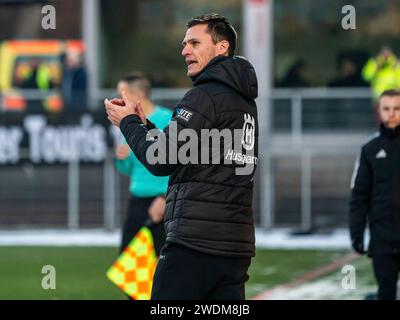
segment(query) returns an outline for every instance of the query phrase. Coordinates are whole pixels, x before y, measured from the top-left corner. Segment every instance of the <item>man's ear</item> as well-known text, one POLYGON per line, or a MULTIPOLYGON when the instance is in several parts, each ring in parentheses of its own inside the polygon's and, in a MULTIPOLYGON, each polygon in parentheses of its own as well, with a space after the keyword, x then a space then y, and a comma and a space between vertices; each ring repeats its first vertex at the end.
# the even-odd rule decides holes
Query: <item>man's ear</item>
POLYGON ((223 40, 217 43, 217 55, 219 55, 228 56, 229 46, 229 42, 227 40, 223 40))
POLYGON ((146 97, 143 91, 138 91, 137 94, 140 100, 142 101, 146 99, 146 97))

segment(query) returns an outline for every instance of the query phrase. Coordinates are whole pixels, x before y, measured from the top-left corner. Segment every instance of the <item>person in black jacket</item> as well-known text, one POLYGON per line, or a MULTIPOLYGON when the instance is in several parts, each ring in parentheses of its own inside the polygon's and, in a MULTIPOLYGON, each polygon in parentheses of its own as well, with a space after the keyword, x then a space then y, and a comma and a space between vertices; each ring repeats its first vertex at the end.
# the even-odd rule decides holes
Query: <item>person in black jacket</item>
POLYGON ((61 57, 63 68, 63 78, 61 86, 61 91, 63 96, 65 111, 70 112, 84 112, 88 110, 87 88, 88 86, 88 76, 86 68, 84 65, 82 55, 77 51, 73 49, 69 49, 61 57))
POLYGON ((253 179, 258 160, 258 123, 255 99, 257 95, 257 80, 254 68, 246 59, 234 55, 236 44, 236 31, 225 18, 217 14, 207 14, 190 20, 187 24, 182 53, 187 65, 187 74, 194 84, 177 105, 170 123, 161 134, 154 130, 154 125, 144 117, 139 102, 131 102, 124 94, 123 99, 104 100, 108 116, 112 123, 118 126, 138 159, 155 175, 170 175, 164 219, 166 233, 166 244, 162 250, 155 274, 151 299, 245 299, 244 285, 248 278, 247 272, 255 250, 254 226, 252 209, 253 179), (219 144, 214 144, 216 135, 223 136, 219 144))
POLYGON ((396 299, 397 283, 400 266, 400 90, 388 90, 383 93, 379 100, 379 114, 382 121, 379 134, 362 147, 360 156, 355 168, 352 180, 352 193, 350 205, 350 234, 354 250, 360 254, 367 253, 372 259, 374 272, 378 285, 378 299, 396 299), (370 242, 366 253, 364 247, 364 231, 368 220, 370 231, 370 242))

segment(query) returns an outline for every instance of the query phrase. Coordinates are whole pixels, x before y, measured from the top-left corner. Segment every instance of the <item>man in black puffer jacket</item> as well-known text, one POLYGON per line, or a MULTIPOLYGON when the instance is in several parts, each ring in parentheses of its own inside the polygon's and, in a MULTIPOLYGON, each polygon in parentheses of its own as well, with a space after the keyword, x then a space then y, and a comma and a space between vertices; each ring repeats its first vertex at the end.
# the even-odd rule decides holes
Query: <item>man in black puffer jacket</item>
POLYGON ((255 241, 252 209, 253 179, 258 159, 258 125, 256 104, 254 100, 257 96, 257 79, 254 69, 246 59, 234 55, 236 44, 236 32, 225 18, 215 13, 194 18, 188 22, 182 53, 187 64, 188 74, 194 86, 177 105, 169 125, 162 135, 154 131, 154 125, 143 116, 139 103, 130 102, 125 97, 105 102, 109 119, 120 128, 132 150, 140 161, 155 175, 170 175, 164 220, 167 238, 155 274, 151 299, 244 299, 244 284, 248 279, 247 272, 251 259, 255 254, 255 241), (181 139, 182 135, 191 138, 190 143, 181 139), (214 143, 219 136, 221 144, 214 143), (194 147, 192 142, 198 140, 194 147))
POLYGON ((379 114, 382 121, 380 128, 380 133, 363 146, 355 170, 352 181, 352 196, 350 206, 350 232, 353 249, 360 254, 365 254, 363 239, 366 225, 368 220, 371 238, 368 248, 368 256, 372 257, 374 271, 378 286, 378 299, 396 299, 397 283, 400 266, 400 90, 388 90, 382 94, 379 100, 379 114))

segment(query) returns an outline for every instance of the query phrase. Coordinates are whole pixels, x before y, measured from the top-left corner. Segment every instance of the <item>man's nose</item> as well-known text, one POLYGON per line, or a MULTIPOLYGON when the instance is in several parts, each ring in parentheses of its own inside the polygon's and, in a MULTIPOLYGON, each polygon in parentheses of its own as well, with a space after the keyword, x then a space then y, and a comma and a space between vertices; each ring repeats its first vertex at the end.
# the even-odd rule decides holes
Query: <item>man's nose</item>
POLYGON ((184 57, 190 54, 190 50, 189 50, 187 45, 185 46, 184 46, 181 53, 184 57))

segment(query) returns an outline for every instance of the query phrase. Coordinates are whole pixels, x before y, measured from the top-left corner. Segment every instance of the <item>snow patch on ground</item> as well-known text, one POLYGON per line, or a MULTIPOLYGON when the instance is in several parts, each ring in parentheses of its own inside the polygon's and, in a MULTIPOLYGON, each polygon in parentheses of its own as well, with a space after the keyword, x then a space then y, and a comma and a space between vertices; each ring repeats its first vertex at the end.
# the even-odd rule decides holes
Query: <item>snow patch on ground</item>
MULTIPOLYGON (((107 231, 103 229, 62 230, 52 229, 47 229, 43 230, 11 230, 13 231, 4 230, 0 231, 0 245, 7 246, 72 246, 118 246, 120 241, 121 234, 119 230, 107 231)), ((291 229, 276 229, 268 230, 256 228, 256 244, 257 248, 275 249, 322 249, 326 250, 345 249, 350 249, 350 242, 348 232, 345 228, 332 231, 330 234, 316 234, 296 236, 291 234, 291 229)))
MULTIPOLYGON (((328 234, 291 235, 291 229, 278 229, 268 230, 256 229, 256 246, 259 248, 282 249, 323 249, 325 250, 350 249, 351 242, 349 237, 349 233, 347 229, 337 229, 328 234)), ((365 243, 368 243, 368 235, 365 243)))
POLYGON ((118 231, 90 230, 59 230, 48 229, 44 230, 27 230, 5 231, 0 231, 0 245, 5 246, 106 246, 115 247, 119 245, 120 239, 120 232, 118 231))
POLYGON ((273 291, 267 300, 362 300, 369 293, 377 291, 375 286, 363 286, 360 288, 353 290, 347 290, 342 288, 341 283, 341 279, 329 278, 319 280, 293 288, 279 288, 273 291))

